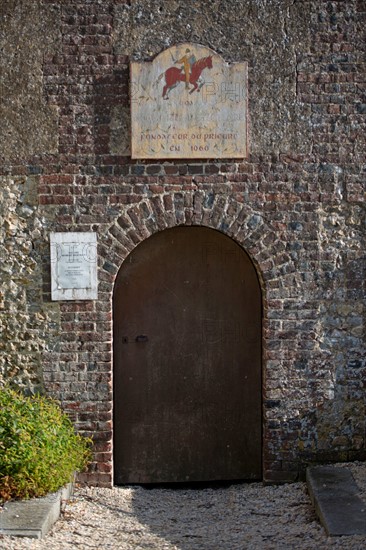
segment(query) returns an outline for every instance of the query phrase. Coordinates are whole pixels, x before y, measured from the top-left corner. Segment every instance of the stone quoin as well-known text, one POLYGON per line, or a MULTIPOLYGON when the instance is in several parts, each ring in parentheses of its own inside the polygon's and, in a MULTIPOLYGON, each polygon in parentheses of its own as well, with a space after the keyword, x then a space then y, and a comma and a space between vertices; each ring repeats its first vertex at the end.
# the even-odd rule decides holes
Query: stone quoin
MULTIPOLYGON (((0 327, 1 331, 0 376, 2 381, 11 380, 27 392, 43 391, 59 400, 81 433, 94 437, 94 460, 80 481, 101 486, 113 485, 113 291, 118 272, 129 254, 150 236, 169 228, 194 225, 214 229, 234 240, 248 254, 256 270, 262 293, 262 478, 268 482, 285 482, 303 478, 306 465, 319 462, 365 459, 365 382, 366 378, 365 313, 366 65, 365 60, 366 6, 364 0, 246 1, 228 0, 202 1, 114 0, 17 2, 6 0, 0 4, 1 79, 0 84, 0 218, 0 327), (169 157, 131 158, 131 63, 150 64, 164 52, 184 43, 184 52, 195 44, 214 53, 227 64, 247 63, 247 154, 211 157, 203 148, 217 142, 240 140, 238 130, 224 127, 186 131, 178 128, 174 146, 191 139, 192 155, 182 158, 178 149, 169 157), (50 233, 96 233, 98 294, 96 299, 51 300, 50 233)), ((181 82, 160 102, 166 104, 178 93, 188 102, 202 94, 212 97, 210 69, 201 72, 206 84, 190 95, 187 62, 171 64, 181 68, 181 82)), ((169 140, 176 130, 163 128, 158 131, 145 129, 137 135, 137 147, 169 140)))

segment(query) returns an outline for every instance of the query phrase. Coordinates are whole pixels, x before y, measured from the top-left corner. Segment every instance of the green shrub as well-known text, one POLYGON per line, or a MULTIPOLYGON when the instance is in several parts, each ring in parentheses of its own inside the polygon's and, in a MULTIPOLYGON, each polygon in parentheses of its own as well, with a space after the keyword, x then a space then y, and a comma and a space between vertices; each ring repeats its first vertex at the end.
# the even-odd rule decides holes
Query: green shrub
POLYGON ((85 469, 90 458, 90 441, 75 433, 71 420, 61 410, 56 402, 48 398, 40 396, 27 397, 9 388, 0 388, 0 500, 7 500, 11 498, 26 498, 40 496, 57 490, 71 480, 73 472, 85 469))

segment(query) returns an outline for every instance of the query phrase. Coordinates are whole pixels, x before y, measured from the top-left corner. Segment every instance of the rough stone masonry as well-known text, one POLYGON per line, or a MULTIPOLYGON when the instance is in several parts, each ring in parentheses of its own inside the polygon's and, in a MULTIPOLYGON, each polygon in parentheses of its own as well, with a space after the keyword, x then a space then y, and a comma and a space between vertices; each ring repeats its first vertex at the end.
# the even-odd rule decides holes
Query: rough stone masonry
POLYGON ((263 479, 274 482, 290 481, 302 476, 306 465, 313 462, 365 459, 365 393, 366 375, 365 324, 366 50, 366 4, 364 0, 170 0, 2 0, 0 6, 0 168, 1 190, 0 214, 1 334, 0 376, 31 392, 41 390, 59 399, 81 432, 94 436, 94 462, 83 480, 106 487, 113 483, 112 436, 112 297, 114 280, 124 259, 137 244, 155 232, 178 225, 199 225, 214 228, 233 238, 248 252, 257 270, 263 295, 263 479), (245 160, 131 161, 130 146, 129 61, 148 61, 169 46, 185 42, 199 43, 216 51, 227 61, 247 61, 249 69, 249 157, 245 160), (99 299, 95 301, 51 302, 50 293, 49 233, 56 231, 92 231, 98 234, 99 299))

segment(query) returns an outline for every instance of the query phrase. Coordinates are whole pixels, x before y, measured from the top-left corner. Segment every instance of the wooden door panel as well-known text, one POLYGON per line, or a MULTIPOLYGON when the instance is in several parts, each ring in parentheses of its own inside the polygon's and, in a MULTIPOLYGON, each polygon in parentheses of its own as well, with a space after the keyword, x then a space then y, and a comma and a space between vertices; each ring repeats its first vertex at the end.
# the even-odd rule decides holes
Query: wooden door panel
POLYGON ((114 433, 116 483, 136 483, 234 479, 257 479, 261 477, 261 294, 255 270, 248 256, 235 242, 214 230, 198 227, 179 227, 157 234, 140 244, 125 261, 117 277, 114 298, 114 433))

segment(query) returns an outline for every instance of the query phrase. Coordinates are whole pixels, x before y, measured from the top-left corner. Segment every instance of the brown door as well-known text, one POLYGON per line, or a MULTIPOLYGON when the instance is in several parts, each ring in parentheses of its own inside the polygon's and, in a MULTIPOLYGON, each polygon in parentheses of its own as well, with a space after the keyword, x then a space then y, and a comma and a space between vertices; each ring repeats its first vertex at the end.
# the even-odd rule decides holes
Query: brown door
POLYGON ((255 269, 247 254, 231 239, 214 230, 201 227, 178 227, 158 233, 140 244, 125 260, 117 277, 114 296, 114 448, 115 483, 148 483, 261 478, 261 293, 255 269))

